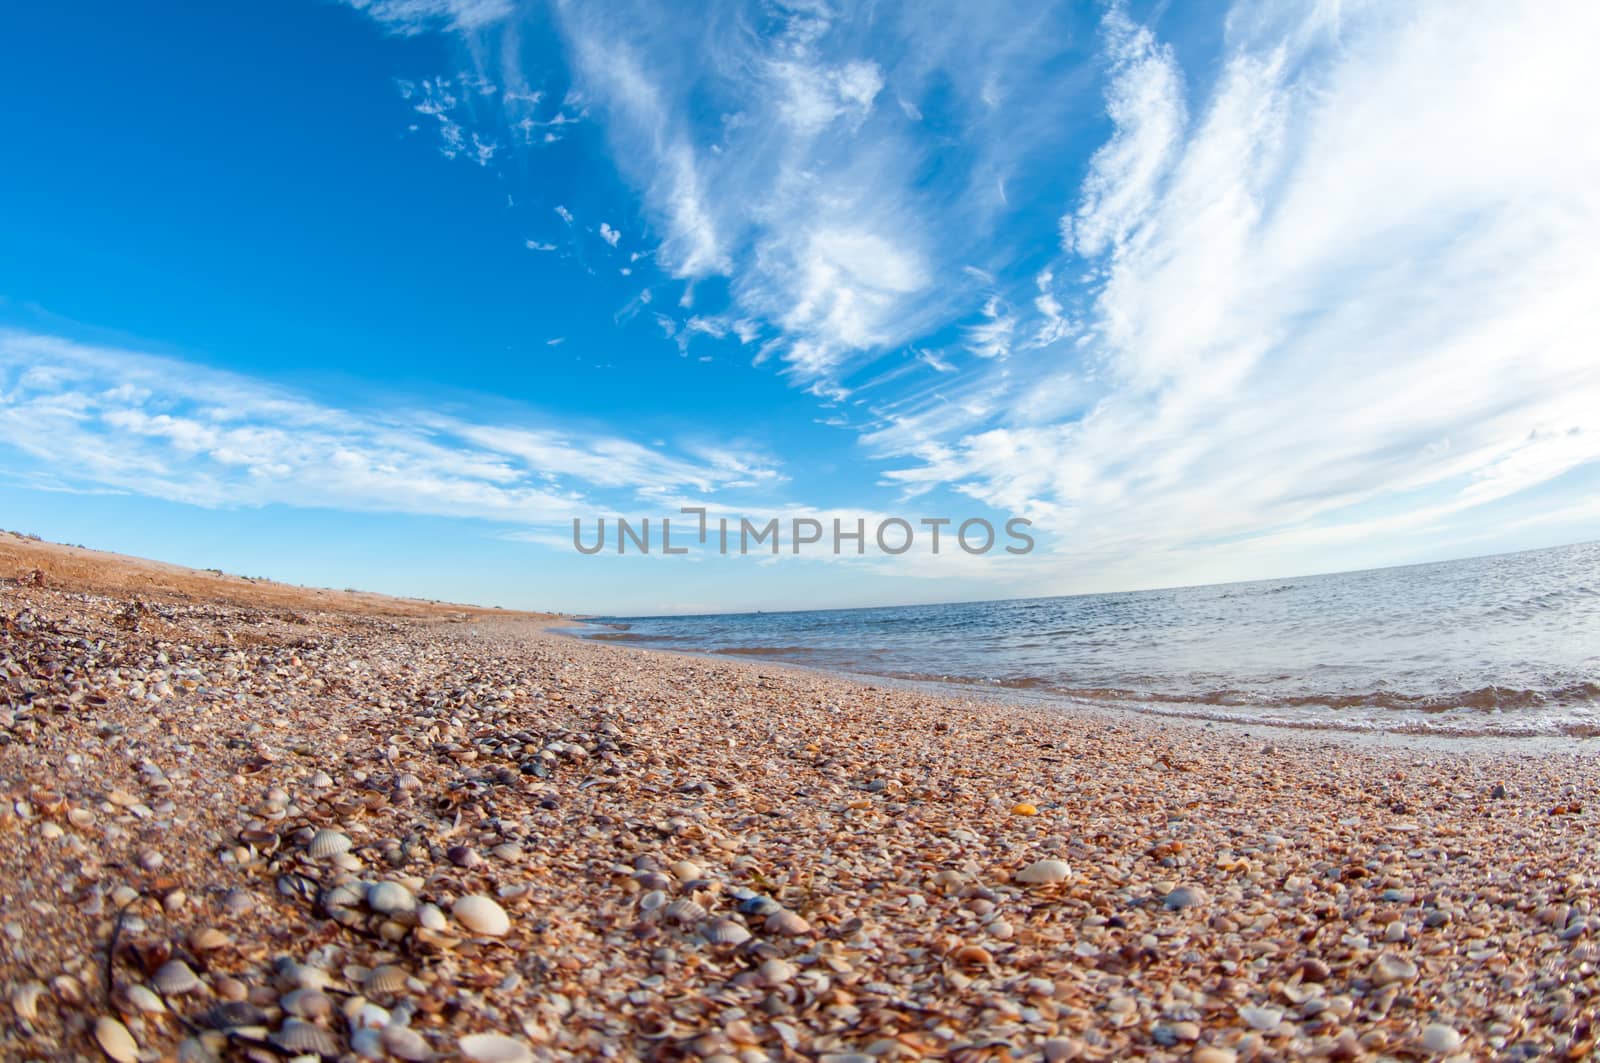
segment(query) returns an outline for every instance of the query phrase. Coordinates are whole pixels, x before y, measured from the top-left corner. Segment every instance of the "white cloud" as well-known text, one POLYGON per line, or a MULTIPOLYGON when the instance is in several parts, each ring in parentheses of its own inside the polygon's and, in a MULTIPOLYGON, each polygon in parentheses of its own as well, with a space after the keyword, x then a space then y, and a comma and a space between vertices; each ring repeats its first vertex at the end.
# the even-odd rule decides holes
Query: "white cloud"
POLYGON ((555 251, 558 245, 529 239, 525 241, 525 245, 528 250, 542 252, 555 251))
POLYGON ((599 234, 604 241, 613 247, 617 247, 621 237, 621 233, 614 229, 606 222, 602 222, 599 228, 599 234))
POLYGON ((439 27, 470 31, 478 30, 510 16, 515 10, 513 0, 343 0, 351 7, 368 15, 394 33, 410 36, 439 27))
MULTIPOLYGON (((1267 565, 1324 567, 1374 541, 1462 526, 1474 513, 1600 460, 1592 410, 1600 407, 1600 257, 1600 114, 1591 106, 1589 42, 1600 34, 1600 10, 1581 2, 1543 10, 1537 19, 1494 4, 1353 8, 1331 23, 1311 4, 1291 23, 1274 7, 1270 33, 1245 32, 1267 8, 1241 7, 1214 86, 1188 122, 1175 96, 1171 53, 1110 17, 1113 137, 1093 163, 1074 211, 1071 246, 1091 270, 1083 379, 1043 361, 1028 364, 1021 387, 994 376, 987 385, 1003 404, 970 417, 932 405, 892 413, 872 441, 881 451, 919 457, 889 476, 912 491, 950 483, 991 505, 1036 514, 1055 528, 1069 570, 1111 585, 1252 575, 1267 565), (1040 381, 1064 384, 1051 403, 1078 409, 1075 419, 1038 422, 1027 409, 1040 381)), ((1066 318, 1054 298, 1036 306, 1044 320, 1066 318)))
POLYGON ((211 507, 280 504, 528 522, 566 519, 592 505, 595 491, 619 492, 628 500, 665 490, 700 493, 781 479, 766 458, 732 447, 697 447, 679 455, 604 433, 468 421, 422 408, 364 412, 327 406, 252 379, 126 350, 88 346, 49 336, 0 330, 0 444, 29 456, 58 479, 211 507))
POLYGON ((561 218, 563 222, 569 225, 573 224, 574 220, 574 216, 571 211, 563 205, 558 204, 554 208, 554 212, 561 218))

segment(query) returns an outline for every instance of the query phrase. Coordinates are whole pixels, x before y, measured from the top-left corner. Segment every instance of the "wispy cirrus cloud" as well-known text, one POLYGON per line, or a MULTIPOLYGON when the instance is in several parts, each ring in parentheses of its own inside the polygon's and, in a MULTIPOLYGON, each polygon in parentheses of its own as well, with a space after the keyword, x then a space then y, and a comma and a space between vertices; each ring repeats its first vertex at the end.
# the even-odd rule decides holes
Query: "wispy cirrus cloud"
POLYGON ((692 497, 716 491, 772 487, 783 477, 765 456, 728 445, 685 445, 674 452, 601 432, 579 431, 541 423, 478 423, 422 407, 381 412, 329 406, 257 380, 132 351, 86 345, 47 335, 0 330, 0 443, 32 457, 58 481, 125 490, 207 507, 280 504, 526 522, 565 520, 596 504, 633 503, 668 489, 692 497))
POLYGON ((1331 544, 1457 524, 1471 512, 1600 461, 1600 436, 1588 411, 1600 403, 1600 307, 1591 296, 1600 285, 1600 121, 1588 101, 1587 29, 1600 30, 1595 8, 1575 3, 1531 20, 1490 4, 1352 9, 1334 23, 1309 4, 1297 16, 1245 3, 1235 10, 1221 72, 1209 93, 1188 106, 1174 54, 1115 10, 1107 19, 1112 137, 1097 153, 1063 227, 1069 254, 1058 267, 1090 278, 1076 295, 1086 332, 1076 370, 1017 364, 970 385, 971 415, 927 404, 889 413, 870 439, 884 455, 916 456, 887 479, 914 489, 953 484, 990 504, 1037 513, 1069 538, 1073 556, 1115 562, 1124 581, 1211 565, 1226 576, 1275 553, 1302 559, 1331 544), (1038 384, 1078 375, 1080 411, 1068 420, 1029 423, 1024 397, 1038 384))

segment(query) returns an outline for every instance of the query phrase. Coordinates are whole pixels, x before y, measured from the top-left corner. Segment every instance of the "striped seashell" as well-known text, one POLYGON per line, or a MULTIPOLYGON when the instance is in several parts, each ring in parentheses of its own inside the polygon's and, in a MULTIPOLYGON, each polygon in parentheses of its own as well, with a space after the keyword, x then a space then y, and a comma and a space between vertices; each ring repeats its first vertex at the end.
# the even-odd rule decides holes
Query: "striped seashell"
POLYGON ((158 969, 152 979, 155 989, 164 996, 179 995, 195 991, 203 985, 200 978, 184 961, 175 959, 167 962, 158 969))
POLYGON ((346 908, 355 907, 365 899, 365 890, 359 882, 347 882, 335 886, 329 889, 322 895, 321 902, 324 908, 346 908))
POLYGON ((664 913, 666 917, 676 922, 685 923, 697 922, 705 917, 707 913, 704 907, 694 900, 684 898, 674 901, 665 907, 664 913))
POLYGON ((410 976, 404 968, 394 965, 383 965, 370 970, 362 981, 366 993, 387 995, 399 992, 405 988, 410 976))
POLYGON ((312 859, 323 860, 349 852, 353 845, 351 838, 343 832, 331 829, 323 829, 317 831, 307 844, 307 853, 312 859))
POLYGON ((188 1037, 178 1044, 175 1055, 178 1063, 219 1063, 219 1058, 215 1051, 200 1037, 188 1037))
POLYGON ((328 1059, 340 1057, 342 1050, 336 1037, 329 1031, 301 1020, 292 1018, 287 1020, 279 1030, 269 1035, 268 1040, 283 1051, 296 1055, 316 1055, 328 1059))
POLYGON ((214 927, 198 928, 189 935, 189 946, 197 952, 211 952, 228 946, 231 942, 227 934, 214 927))
POLYGON ((742 944, 750 939, 752 935, 747 928, 732 919, 721 918, 708 921, 700 930, 703 938, 712 944, 734 946, 742 944))

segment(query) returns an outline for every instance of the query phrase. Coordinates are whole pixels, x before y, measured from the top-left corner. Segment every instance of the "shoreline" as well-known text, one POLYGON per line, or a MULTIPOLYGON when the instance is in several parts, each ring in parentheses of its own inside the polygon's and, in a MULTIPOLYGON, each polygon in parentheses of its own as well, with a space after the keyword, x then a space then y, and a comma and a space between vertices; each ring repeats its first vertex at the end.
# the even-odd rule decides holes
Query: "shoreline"
POLYGON ((663 647, 619 639, 597 638, 576 630, 588 622, 576 617, 564 625, 549 625, 550 632, 579 641, 639 652, 680 656, 738 666, 789 669, 863 686, 881 685, 944 699, 969 700, 999 709, 1044 711, 1072 719, 1133 720, 1156 726, 1191 727, 1204 731, 1213 729, 1246 736, 1256 731, 1287 741, 1298 738, 1390 748, 1425 748, 1445 752, 1518 752, 1530 755, 1600 755, 1600 734, 1583 736, 1432 729, 1422 730, 1386 729, 1307 720, 1303 722, 1253 720, 1148 709, 1117 703, 1088 703, 1046 688, 1025 689, 975 681, 958 681, 888 675, 792 660, 778 655, 729 654, 711 650, 663 647))
POLYGON ((391 612, 232 600, 153 600, 86 588, 38 586, 0 568, 0 839, 0 1057, 101 1056, 109 1021, 154 1057, 238 1059, 258 1050, 395 1058, 593 1059, 608 1051, 649 1061, 1172 1060, 1581 1057, 1596 1047, 1600 817, 1591 756, 1348 741, 1131 714, 1072 714, 762 662, 589 643, 535 615, 391 612))

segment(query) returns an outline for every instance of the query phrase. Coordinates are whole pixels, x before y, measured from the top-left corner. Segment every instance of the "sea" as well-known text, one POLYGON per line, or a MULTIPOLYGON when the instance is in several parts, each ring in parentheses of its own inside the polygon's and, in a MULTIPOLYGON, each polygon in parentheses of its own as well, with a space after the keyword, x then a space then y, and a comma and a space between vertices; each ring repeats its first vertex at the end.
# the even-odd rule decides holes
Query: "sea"
POLYGON ((1147 591, 876 608, 659 617, 592 617, 582 630, 584 637, 692 653, 775 660, 830 670, 1077 706, 1108 706, 1148 713, 1288 726, 1450 735, 1600 736, 1600 542, 1502 555, 1363 571, 1147 591))

